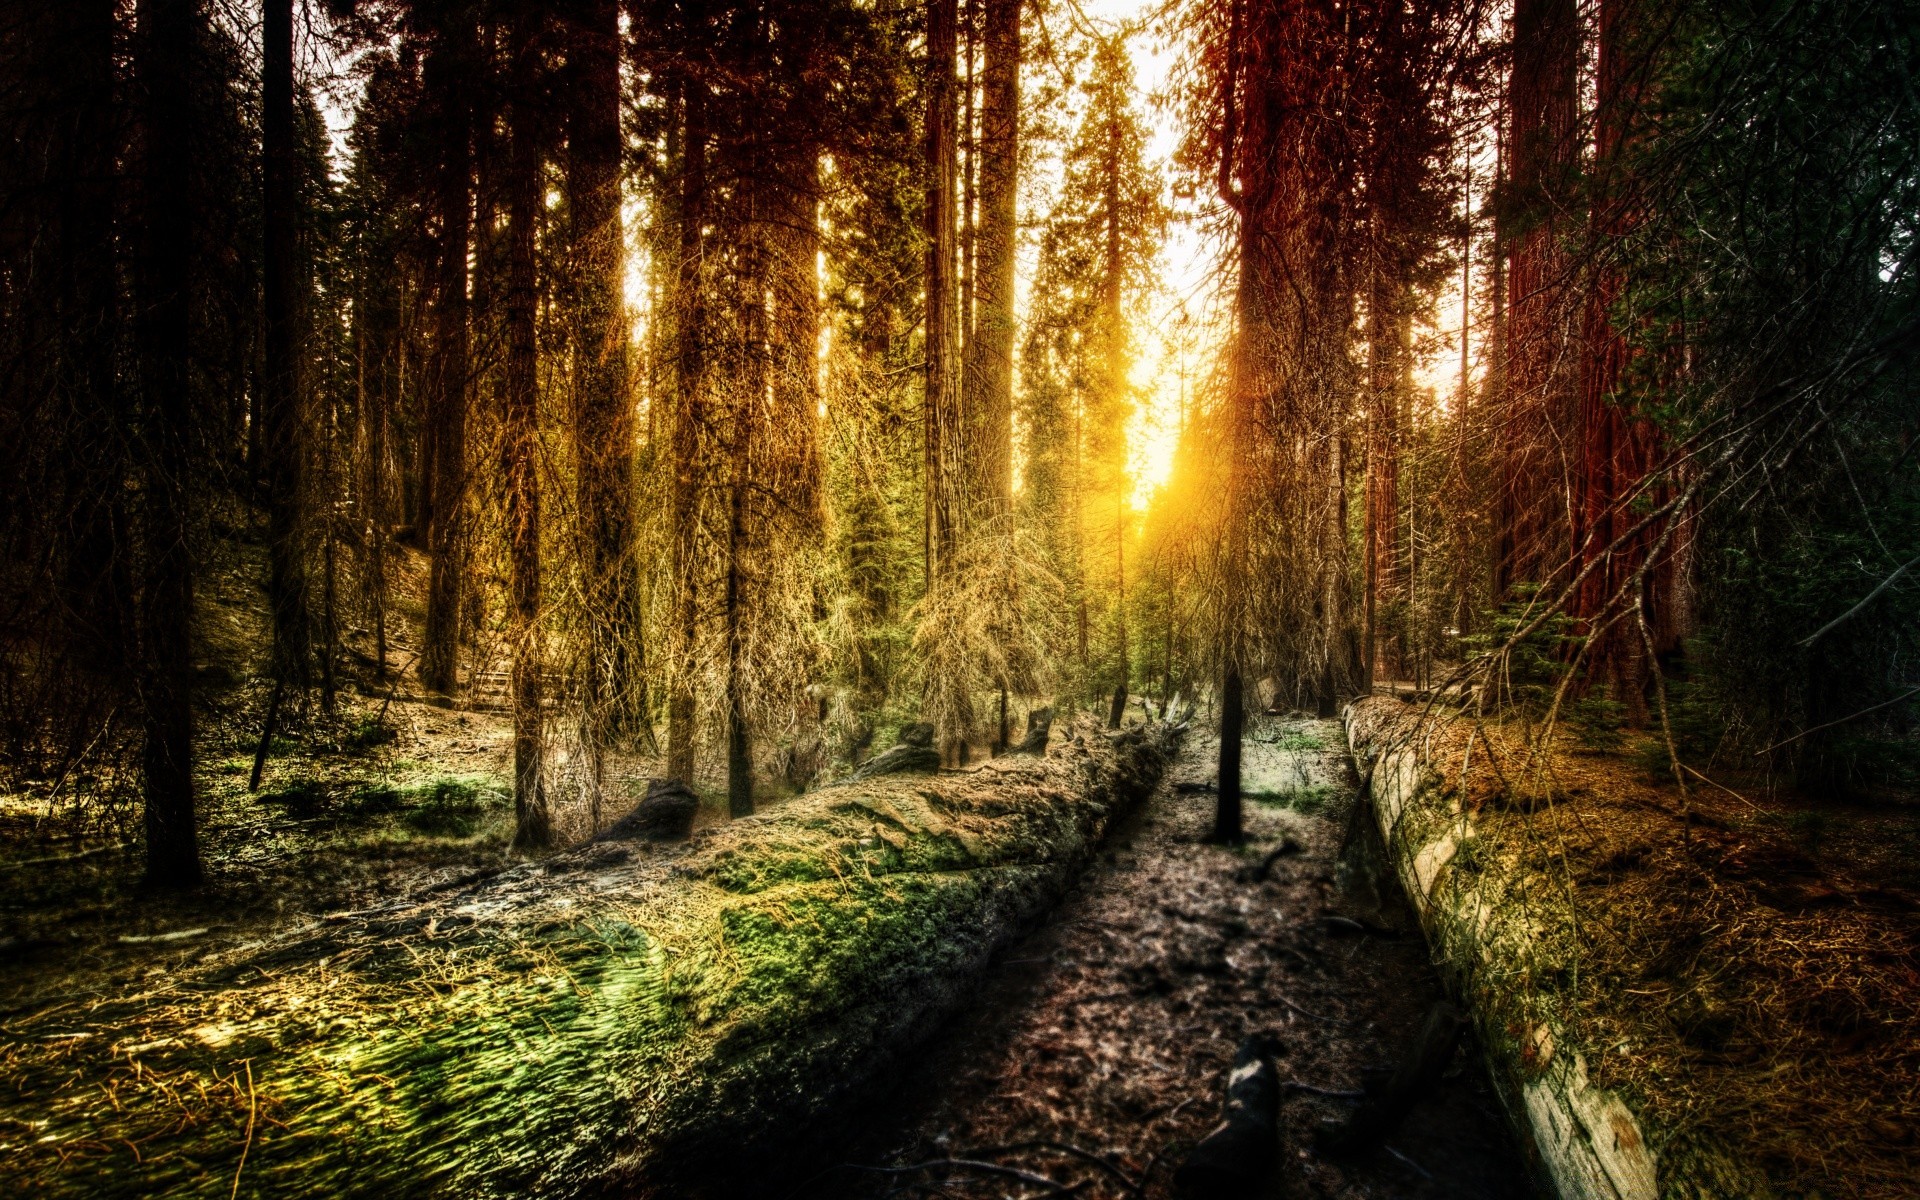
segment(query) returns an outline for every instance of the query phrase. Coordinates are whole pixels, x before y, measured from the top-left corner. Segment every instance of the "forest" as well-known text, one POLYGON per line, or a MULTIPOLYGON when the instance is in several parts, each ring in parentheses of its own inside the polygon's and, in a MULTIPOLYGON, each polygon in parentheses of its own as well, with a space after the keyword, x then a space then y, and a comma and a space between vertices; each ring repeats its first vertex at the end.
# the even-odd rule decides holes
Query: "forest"
POLYGON ((23 1195, 1912 1196, 1920 1169, 1920 2, 1874 0, 0 0, 0 1160, 0 1189, 23 1195))

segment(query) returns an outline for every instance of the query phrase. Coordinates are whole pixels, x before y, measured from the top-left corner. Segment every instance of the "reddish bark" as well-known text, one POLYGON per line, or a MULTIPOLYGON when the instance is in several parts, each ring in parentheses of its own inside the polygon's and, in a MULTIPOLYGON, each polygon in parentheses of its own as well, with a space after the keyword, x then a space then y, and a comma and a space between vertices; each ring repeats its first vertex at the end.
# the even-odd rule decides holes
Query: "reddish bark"
POLYGON ((1636 497, 1656 505, 1665 498, 1661 487, 1641 495, 1660 458, 1660 436, 1652 422, 1637 413, 1621 388, 1633 354, 1613 315, 1623 292, 1620 273, 1607 257, 1608 244, 1630 232, 1636 220, 1630 181, 1624 177, 1621 160, 1641 93, 1631 61, 1631 0, 1602 0, 1599 12, 1595 157, 1600 185, 1590 220, 1597 263, 1583 315, 1583 350, 1580 401, 1581 465, 1576 537, 1584 576, 1572 607, 1594 639, 1587 651, 1586 672, 1589 682, 1604 685, 1635 722, 1644 718, 1649 667, 1639 621, 1630 606, 1641 606, 1658 654, 1670 652, 1679 639, 1669 600, 1674 584, 1671 553, 1649 567, 1649 556, 1662 538, 1661 522, 1637 530, 1636 497))
POLYGON ((1573 430, 1577 370, 1568 257, 1562 243, 1567 229, 1568 197, 1578 153, 1576 74, 1580 26, 1574 0, 1517 0, 1514 18, 1514 57, 1508 103, 1510 151, 1506 192, 1509 223, 1508 306, 1505 333, 1506 385, 1500 489, 1497 501, 1495 594, 1504 600, 1518 583, 1544 581, 1568 562, 1572 500, 1565 449, 1573 430))

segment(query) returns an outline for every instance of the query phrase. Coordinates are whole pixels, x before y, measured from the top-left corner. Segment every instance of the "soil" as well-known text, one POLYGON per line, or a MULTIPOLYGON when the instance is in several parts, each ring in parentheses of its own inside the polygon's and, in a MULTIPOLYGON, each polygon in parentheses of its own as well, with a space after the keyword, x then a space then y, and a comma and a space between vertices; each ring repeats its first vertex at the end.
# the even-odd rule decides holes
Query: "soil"
POLYGON ((1098 865, 1041 929, 1000 961, 983 982, 977 1003, 905 1069, 883 1098, 857 1117, 846 1162, 795 1187, 790 1200, 851 1196, 1015 1197, 1049 1194, 1041 1178, 1084 1197, 1172 1196, 1172 1174, 1189 1149, 1218 1123, 1229 1063, 1243 1038, 1266 1032, 1279 1040, 1280 1156, 1264 1196, 1506 1199, 1535 1195, 1512 1132, 1470 1040, 1464 1043, 1438 1086, 1383 1144, 1350 1159, 1327 1157, 1313 1149, 1314 1129, 1351 1111, 1354 1100, 1322 1092, 1354 1092, 1385 1077, 1402 1056, 1440 990, 1421 938, 1400 902, 1341 887, 1340 853, 1353 787, 1337 722, 1270 718, 1251 730, 1246 747, 1247 842, 1233 849, 1205 842, 1212 820, 1216 739, 1198 730, 1188 736, 1175 768, 1139 813, 1116 831, 1098 865), (1276 858, 1264 882, 1250 876, 1288 838, 1301 849, 1276 858), (1017 1169, 1030 1179, 953 1164, 956 1160, 1017 1169))

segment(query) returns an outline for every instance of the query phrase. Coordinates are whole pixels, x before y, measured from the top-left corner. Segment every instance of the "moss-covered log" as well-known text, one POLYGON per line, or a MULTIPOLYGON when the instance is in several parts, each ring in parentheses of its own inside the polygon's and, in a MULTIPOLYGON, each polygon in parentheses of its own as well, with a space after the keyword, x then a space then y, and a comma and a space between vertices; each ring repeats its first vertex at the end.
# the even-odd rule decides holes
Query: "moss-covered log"
POLYGON ((1346 713, 1350 748, 1370 786, 1371 806, 1390 865, 1415 909, 1448 985, 1472 1011, 1497 1089, 1534 1155, 1537 1172, 1566 1200, 1727 1200, 1773 1196, 1766 1172, 1713 1128, 1717 1114, 1685 1112, 1672 1094, 1673 1075, 1649 1072, 1645 1082, 1617 1087, 1624 1055, 1639 1051, 1648 1033, 1603 1042, 1593 1031, 1621 1029, 1621 1022, 1599 1018, 1633 1000, 1598 962, 1610 898, 1594 885, 1609 869, 1595 836, 1615 815, 1566 800, 1494 729, 1383 697, 1358 700, 1346 713))
POLYGON ((137 994, 95 998, 10 1016, 5 1026, 6 1087, 0 1123, 0 1195, 230 1195, 325 1196, 659 1194, 754 1188, 751 1175, 805 1138, 952 1007, 989 956, 1030 925, 1060 894, 1116 813, 1150 791, 1170 752, 1174 735, 1157 726, 1109 741, 1088 729, 1043 759, 996 759, 975 772, 876 780, 820 792, 672 845, 601 841, 456 891, 317 925, 296 938, 202 965, 137 994))

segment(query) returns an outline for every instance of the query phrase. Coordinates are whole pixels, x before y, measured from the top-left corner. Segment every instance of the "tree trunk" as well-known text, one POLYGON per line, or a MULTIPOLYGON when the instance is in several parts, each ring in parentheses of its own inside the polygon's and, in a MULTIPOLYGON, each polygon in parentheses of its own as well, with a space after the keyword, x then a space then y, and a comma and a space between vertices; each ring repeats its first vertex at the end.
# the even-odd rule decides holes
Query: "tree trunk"
POLYGON ((300 263, 299 167, 294 145, 293 0, 265 0, 262 27, 264 52, 262 129, 263 319, 264 356, 261 403, 263 463, 268 514, 269 600, 273 624, 273 670, 295 687, 305 687, 310 678, 310 636, 305 556, 305 500, 304 371, 306 306, 300 293, 306 274, 300 263))
POLYGON ((1337 715, 1340 697, 1359 666, 1354 660, 1350 619, 1351 600, 1346 543, 1349 516, 1347 504, 1346 451, 1344 431, 1336 424, 1327 435, 1327 455, 1325 465, 1325 523, 1319 548, 1323 577, 1321 660, 1318 715, 1324 719, 1337 715))
MULTIPOLYGON (((391 505, 393 482, 389 468, 392 407, 400 391, 401 332, 398 327, 399 287, 374 282, 355 296, 352 316, 363 475, 359 486, 365 559, 361 598, 374 633, 376 678, 385 679, 389 667, 386 622, 388 541, 392 522, 391 505)), ((363 262, 371 263, 372 251, 362 247, 363 262)))
POLYGON ((769 493, 779 498, 778 508, 796 546, 817 541, 823 522, 819 433, 819 344, 821 324, 816 266, 821 241, 817 222, 819 150, 812 142, 784 148, 771 197, 769 288, 773 303, 769 335, 772 375, 772 433, 769 493))
POLYGON ((506 297, 506 374, 503 394, 501 436, 510 572, 509 593, 510 685, 513 726, 516 847, 543 847, 551 842, 552 832, 543 783, 542 640, 539 620, 541 557, 538 434, 535 225, 541 206, 541 148, 534 104, 535 16, 522 15, 511 28, 514 81, 508 171, 508 263, 506 297))
MULTIPOLYGON (((764 285, 756 262, 747 270, 747 286, 742 305, 749 341, 746 351, 749 367, 747 386, 736 389, 729 450, 729 512, 723 618, 726 644, 727 778, 730 817, 751 816, 754 805, 752 746, 747 700, 746 623, 748 619, 747 575, 749 490, 753 483, 751 471, 754 415, 764 382, 766 376, 755 368, 761 360, 761 321, 754 318, 765 310, 757 301, 764 285)), ((762 236, 756 228, 748 236, 762 236)))
MULTIPOLYGON (((1582 461, 1576 542, 1587 574, 1574 600, 1573 611, 1595 640, 1586 648, 1586 678, 1604 685, 1636 725, 1646 718, 1646 687, 1656 663, 1649 662, 1636 618, 1607 622, 1609 615, 1644 606, 1658 655, 1676 645, 1667 616, 1670 573, 1665 562, 1648 566, 1648 553, 1664 532, 1658 524, 1626 537, 1639 519, 1628 504, 1655 466, 1658 434, 1650 422, 1632 412, 1629 399, 1617 394, 1629 360, 1629 346, 1611 316, 1623 288, 1620 273, 1602 250, 1587 294, 1583 320, 1579 413, 1582 461)), ((1620 176, 1628 120, 1641 98, 1626 69, 1630 6, 1622 0, 1603 0, 1599 13, 1594 207, 1590 215, 1590 244, 1601 249, 1630 234, 1634 216, 1627 206, 1631 186, 1620 176)))
POLYGON ((465 73, 470 70, 470 32, 455 13, 443 27, 428 62, 430 91, 440 108, 442 136, 437 205, 441 225, 434 361, 423 430, 429 456, 423 472, 425 527, 422 532, 430 555, 428 592, 419 673, 424 686, 433 691, 450 695, 459 683, 459 639, 464 593, 464 544, 466 473, 466 433, 469 399, 468 327, 468 265, 472 164, 469 140, 471 125, 465 73))
POLYGON ((679 259, 675 276, 675 406, 671 438, 673 485, 671 505, 674 591, 673 656, 669 698, 668 774, 690 784, 695 780, 695 717, 694 676, 698 643, 699 485, 706 380, 704 236, 706 213, 707 100, 705 84, 690 78, 683 80, 685 128, 678 211, 679 259))
POLYGON ((1541 583, 1565 565, 1571 533, 1559 447, 1572 436, 1573 364, 1566 264, 1561 242, 1578 147, 1577 106, 1578 17, 1573 0, 1520 0, 1515 8, 1513 62, 1508 103, 1510 137, 1509 190, 1519 215, 1509 243, 1506 343, 1507 376, 1497 511, 1496 601, 1508 598, 1517 583, 1541 583))
POLYGON ((1352 661, 1342 476, 1353 301, 1342 246, 1341 221, 1351 208, 1352 172, 1337 128, 1308 116, 1336 75, 1347 36, 1331 14, 1309 6, 1249 5, 1244 43, 1253 57, 1243 67, 1240 142, 1222 169, 1240 188, 1229 200, 1241 212, 1239 318, 1235 368, 1236 436, 1248 443, 1235 462, 1248 476, 1236 503, 1248 508, 1244 520, 1266 532, 1246 544, 1264 560, 1256 577, 1249 562, 1234 564, 1249 580, 1274 579, 1278 586, 1262 589, 1260 620, 1237 633, 1268 638, 1275 655, 1264 663, 1295 696, 1314 695, 1325 709, 1348 683, 1352 661))
POLYGON ((1400 416, 1410 365, 1409 290, 1394 261, 1377 261, 1386 255, 1377 252, 1368 300, 1368 370, 1365 480, 1363 686, 1370 690, 1379 674, 1392 681, 1402 675, 1404 647, 1399 635, 1382 630, 1383 614, 1391 613, 1404 624, 1406 596, 1398 563, 1400 416))
POLYGON ((930 580, 949 579, 956 564, 964 512, 963 474, 967 461, 964 443, 964 410, 958 389, 958 317, 954 297, 956 145, 955 53, 957 16, 955 0, 928 0, 928 59, 926 151, 926 220, 928 251, 926 274, 925 496, 930 580))
POLYGON ((1217 801, 1212 840, 1222 844, 1238 844, 1242 839, 1242 788, 1241 769, 1244 728, 1244 691, 1239 664, 1235 658, 1229 658, 1223 674, 1221 697, 1217 770, 1217 801))
POLYGON ((1123 720, 1131 682, 1131 657, 1127 605, 1127 588, 1125 562, 1125 517, 1128 499, 1122 494, 1115 497, 1116 589, 1115 601, 1117 650, 1116 681, 1108 724, 1117 728, 1123 720))
POLYGON ((1011 449, 1015 276, 1017 249, 1018 133, 1019 121, 1022 0, 984 0, 982 101, 979 140, 979 225, 975 239, 972 336, 967 346, 963 384, 966 409, 977 421, 981 436, 973 458, 978 470, 977 493, 986 522, 1004 521, 1012 509, 1011 449))
POLYGON ((1245 0, 1231 0, 1228 57, 1221 91, 1224 125, 1217 191, 1238 218, 1235 307, 1239 325, 1230 347, 1226 426, 1226 509, 1220 534, 1223 611, 1220 633, 1221 675, 1216 778, 1216 808, 1212 841, 1233 845, 1242 840, 1241 767, 1245 709, 1240 657, 1247 635, 1249 605, 1245 594, 1249 536, 1249 497, 1254 451, 1259 361, 1249 340, 1259 312, 1256 294, 1258 260, 1254 244, 1253 207, 1260 181, 1258 171, 1243 166, 1240 127, 1241 56, 1246 28, 1245 0))
POLYGON ((618 9, 614 0, 576 0, 569 52, 570 95, 567 175, 574 269, 574 418, 572 425, 578 519, 586 526, 581 536, 586 587, 586 686, 590 740, 601 745, 610 731, 645 717, 645 696, 636 694, 644 668, 638 567, 634 547, 633 412, 628 398, 627 333, 622 291, 623 231, 620 208, 621 143, 618 9))
MULTIPOLYGON (((13 496, 23 510, 54 503, 71 523, 73 542, 60 580, 63 652, 78 662, 87 692, 119 693, 130 665, 129 607, 133 592, 128 559, 128 391, 116 369, 120 326, 115 218, 122 139, 115 90, 116 4, 109 0, 89 1, 37 7, 42 24, 27 37, 46 39, 31 56, 34 84, 48 93, 48 108, 65 116, 48 131, 47 178, 53 185, 36 213, 50 252, 55 290, 52 304, 28 303, 44 312, 45 333, 29 333, 30 344, 50 345, 54 361, 39 370, 15 368, 54 397, 58 499, 30 494, 35 485, 22 471, 0 496, 13 496)), ((73 695, 73 745, 84 745, 108 716, 84 695, 73 695)), ((42 276, 37 262, 26 271, 42 276)))
POLYGON ((175 888, 196 885, 201 877, 192 774, 191 621, 194 581, 190 547, 192 452, 190 432, 195 423, 190 354, 194 204, 191 171, 197 147, 198 118, 190 84, 205 20, 194 0, 139 0, 133 72, 140 87, 143 155, 140 205, 142 248, 136 303, 144 434, 140 439, 144 516, 140 617, 142 659, 140 675, 148 881, 175 888))
MULTIPOLYGON (((964 314, 957 310, 955 290, 956 85, 955 66, 957 14, 955 0, 928 0, 928 64, 926 137, 928 249, 925 316, 926 372, 924 423, 928 591, 934 594, 957 586, 973 523, 971 428, 961 385, 959 334, 964 314)), ((937 725, 937 746, 946 760, 964 762, 971 728, 971 696, 962 674, 961 651, 935 652, 929 664, 925 691, 937 725)))
MULTIPOLYGON (((1460 391, 1450 419, 1452 446, 1450 459, 1449 522, 1454 560, 1453 589, 1453 628, 1455 639, 1465 639, 1471 632, 1477 564, 1484 561, 1484 544, 1476 537, 1475 498, 1480 490, 1471 479, 1470 446, 1475 401, 1472 394, 1468 349, 1474 222, 1470 173, 1465 194, 1462 252, 1462 358, 1460 391)), ((1487 330, 1481 344, 1485 364, 1480 404, 1494 396, 1497 381, 1505 376, 1500 364, 1504 304, 1498 299, 1504 282, 1497 239, 1492 239, 1486 266, 1493 301, 1487 330)))

